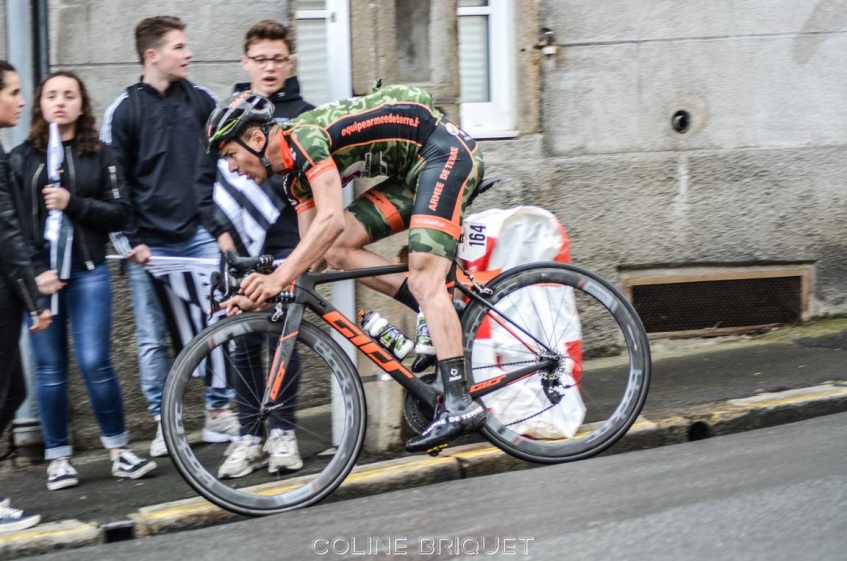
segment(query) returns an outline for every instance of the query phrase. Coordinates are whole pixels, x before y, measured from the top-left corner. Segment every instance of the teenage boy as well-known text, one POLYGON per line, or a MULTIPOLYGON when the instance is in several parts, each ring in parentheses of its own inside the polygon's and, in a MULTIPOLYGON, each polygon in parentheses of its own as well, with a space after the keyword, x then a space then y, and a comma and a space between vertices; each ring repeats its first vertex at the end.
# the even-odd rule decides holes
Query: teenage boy
MULTIPOLYGON (((241 375, 232 377, 236 393, 241 397, 236 401, 241 428, 239 440, 232 446, 218 473, 220 478, 234 478, 246 476, 267 461, 271 473, 296 470, 302 467, 295 434, 295 404, 300 375, 300 361, 295 349, 288 367, 286 383, 278 397, 283 406, 273 411, 266 427, 256 421, 259 396, 263 395, 265 373, 253 372, 249 365, 262 363, 257 356, 274 348, 268 341, 256 340, 237 348, 232 356, 241 375)), ((215 195, 231 226, 252 220, 264 209, 272 209, 279 214, 266 232, 263 243, 259 241, 251 246, 249 242, 255 238, 233 226, 229 228, 235 250, 243 254, 269 254, 278 259, 286 259, 300 241, 296 214, 286 198, 284 176, 275 176, 261 187, 247 177, 231 173, 222 159, 218 171, 215 195), (242 206, 227 202, 246 199, 252 207, 249 211, 242 206)), ((245 37, 241 63, 250 81, 235 84, 234 92, 253 91, 273 101, 273 118, 280 124, 315 107, 301 99, 297 77, 288 76, 293 67, 293 56, 289 30, 279 22, 265 19, 250 28, 245 37)))
MULTIPOLYGON (((127 255, 137 332, 141 385, 150 411, 159 424, 156 437, 150 445, 150 455, 156 457, 167 455, 160 422, 162 391, 171 365, 167 343, 167 320, 150 277, 143 267, 154 256, 216 258, 220 255, 216 239, 226 246, 228 237, 221 224, 216 222, 212 197, 212 182, 204 182, 196 167, 215 169, 215 158, 203 158, 198 138, 202 133, 204 121, 215 107, 216 99, 209 91, 188 81, 188 69, 192 56, 187 44, 184 23, 177 17, 159 16, 142 20, 135 29, 137 52, 143 68, 142 81, 129 87, 105 112, 101 138, 111 146, 125 174, 134 212, 130 226, 125 233, 131 249, 127 255)), ((231 390, 209 387, 205 391, 206 413, 203 440, 207 442, 224 442, 237 438, 239 429, 237 417, 228 407, 231 390)))

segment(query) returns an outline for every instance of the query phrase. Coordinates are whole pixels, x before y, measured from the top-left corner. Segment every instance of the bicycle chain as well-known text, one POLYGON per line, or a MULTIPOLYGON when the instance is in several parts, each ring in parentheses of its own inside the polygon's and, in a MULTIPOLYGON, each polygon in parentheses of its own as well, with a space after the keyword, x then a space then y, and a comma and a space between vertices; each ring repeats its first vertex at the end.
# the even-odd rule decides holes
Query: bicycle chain
MULTIPOLYGON (((533 414, 521 419, 511 422, 503 426, 512 426, 526 421, 538 416, 555 407, 559 403, 552 403, 551 405, 533 414)), ((472 368, 475 370, 485 368, 502 368, 512 366, 531 364, 533 361, 522 361, 520 362, 507 363, 496 365, 480 366, 472 368)), ((574 386, 569 386, 564 389, 569 389, 574 386)))
POLYGON ((501 368, 509 366, 526 365, 535 363, 538 361, 523 361, 519 362, 507 363, 481 366, 472 367, 472 371, 473 370, 492 368, 501 368))
POLYGON ((559 404, 552 404, 546 408, 539 411, 529 416, 524 418, 505 425, 503 426, 510 426, 524 422, 533 418, 540 415, 559 404))

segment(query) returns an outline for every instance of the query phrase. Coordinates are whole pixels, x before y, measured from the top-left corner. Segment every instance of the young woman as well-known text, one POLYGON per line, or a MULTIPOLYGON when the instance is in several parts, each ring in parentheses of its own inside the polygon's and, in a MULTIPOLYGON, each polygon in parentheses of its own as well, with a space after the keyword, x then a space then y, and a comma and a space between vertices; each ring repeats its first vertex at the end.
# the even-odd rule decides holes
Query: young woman
MULTIPOLYGON (((13 419, 15 412, 25 399, 26 387, 22 371, 18 343, 24 311, 33 319, 30 331, 35 332, 46 330, 51 321, 51 315, 40 295, 32 263, 36 256, 28 240, 22 235, 20 223, 21 210, 19 192, 13 185, 8 164, 8 157, 0 144, 0 253, 0 433, 4 432, 13 419)), ((25 105, 21 92, 21 81, 14 68, 6 61, 0 59, 0 129, 15 126, 25 105)), ((41 516, 28 513, 10 507, 8 498, 0 496, 0 535, 9 532, 22 530, 38 524, 41 516)), ((39 282, 47 284, 51 281, 59 282, 49 274, 40 278, 39 282)))
POLYGON ((71 464, 72 448, 68 439, 68 354, 66 330, 70 325, 78 364, 84 378, 94 412, 101 429, 101 443, 109 450, 112 460, 112 473, 115 477, 136 479, 155 469, 156 463, 137 456, 127 448, 129 435, 126 429, 120 387, 110 360, 110 333, 112 313, 111 284, 105 257, 105 247, 109 232, 124 229, 130 213, 130 207, 116 162, 108 148, 100 143, 88 94, 82 81, 71 72, 57 72, 45 77, 38 89, 32 115, 32 128, 27 141, 13 150, 11 160, 16 179, 23 192, 25 215, 23 227, 36 246, 43 250, 42 271, 50 268, 51 244, 44 238, 49 211, 62 211, 64 225, 60 240, 68 232, 72 233, 69 273, 58 293, 58 310, 49 329, 31 336, 37 367, 37 395, 45 444, 45 458, 50 461, 47 488, 55 490, 78 485, 78 474, 71 464), (63 154, 58 187, 51 183, 46 168, 50 123, 57 123, 61 137, 63 154))

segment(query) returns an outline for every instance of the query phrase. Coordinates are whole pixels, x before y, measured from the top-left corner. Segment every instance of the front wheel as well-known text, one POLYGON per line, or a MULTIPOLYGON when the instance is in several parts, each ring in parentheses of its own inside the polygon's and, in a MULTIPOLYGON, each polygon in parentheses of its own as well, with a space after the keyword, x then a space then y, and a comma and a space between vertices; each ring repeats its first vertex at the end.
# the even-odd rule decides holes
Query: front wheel
POLYGON ((598 276, 575 266, 551 262, 528 264, 508 271, 492 280, 486 287, 494 292, 485 298, 495 311, 474 300, 469 304, 462 318, 466 355, 469 359, 471 392, 488 410, 488 419, 482 433, 495 445, 510 454, 529 461, 551 464, 583 459, 602 452, 623 436, 639 415, 648 394, 651 364, 649 345, 645 330, 634 309, 615 287, 598 276), (500 376, 538 363, 552 365, 537 370, 515 382, 485 394, 485 388, 494 385, 500 376))
POLYGON ((164 390, 162 412, 162 427, 167 446, 177 470, 198 493, 220 507, 239 514, 257 516, 278 513, 315 504, 338 487, 354 466, 363 443, 366 424, 364 392, 360 379, 347 356, 330 336, 305 320, 301 323, 293 353, 284 364, 286 371, 281 383, 277 400, 263 408, 260 404, 282 324, 271 322, 269 314, 241 314, 218 322, 194 338, 177 357, 164 390), (249 445, 237 450, 238 442, 205 443, 204 395, 209 385, 230 388, 243 435, 247 433, 249 445), (272 431, 280 438, 268 438, 272 431))

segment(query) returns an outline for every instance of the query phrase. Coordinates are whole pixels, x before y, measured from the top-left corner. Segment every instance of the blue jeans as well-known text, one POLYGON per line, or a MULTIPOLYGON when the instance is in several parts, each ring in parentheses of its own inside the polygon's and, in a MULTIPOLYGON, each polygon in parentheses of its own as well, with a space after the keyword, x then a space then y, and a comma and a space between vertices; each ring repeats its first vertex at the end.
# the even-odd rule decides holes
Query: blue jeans
POLYGON ((101 428, 101 442, 106 449, 125 447, 129 441, 129 434, 126 428, 120 386, 110 360, 110 338, 112 311, 111 284, 107 265, 103 263, 90 271, 81 266, 75 266, 66 285, 58 294, 59 308, 50 325, 44 332, 30 334, 37 370, 37 397, 45 445, 45 458, 49 460, 72 455, 72 449, 68 439, 68 400, 67 389, 69 362, 67 340, 67 327, 70 323, 76 357, 88 391, 95 416, 101 428))
MULTIPOLYGON (((155 291, 151 278, 142 266, 130 262, 130 281, 137 334, 139 365, 142 390, 148 403, 148 409, 157 419, 160 415, 163 389, 171 366, 169 351, 167 344, 168 336, 167 320, 155 291)), ((159 256, 205 258, 217 259, 220 255, 217 243, 205 228, 200 226, 192 238, 183 242, 149 246, 152 255, 159 256)), ((230 389, 207 387, 205 391, 206 408, 211 409, 220 409, 227 405, 234 394, 230 389)))

